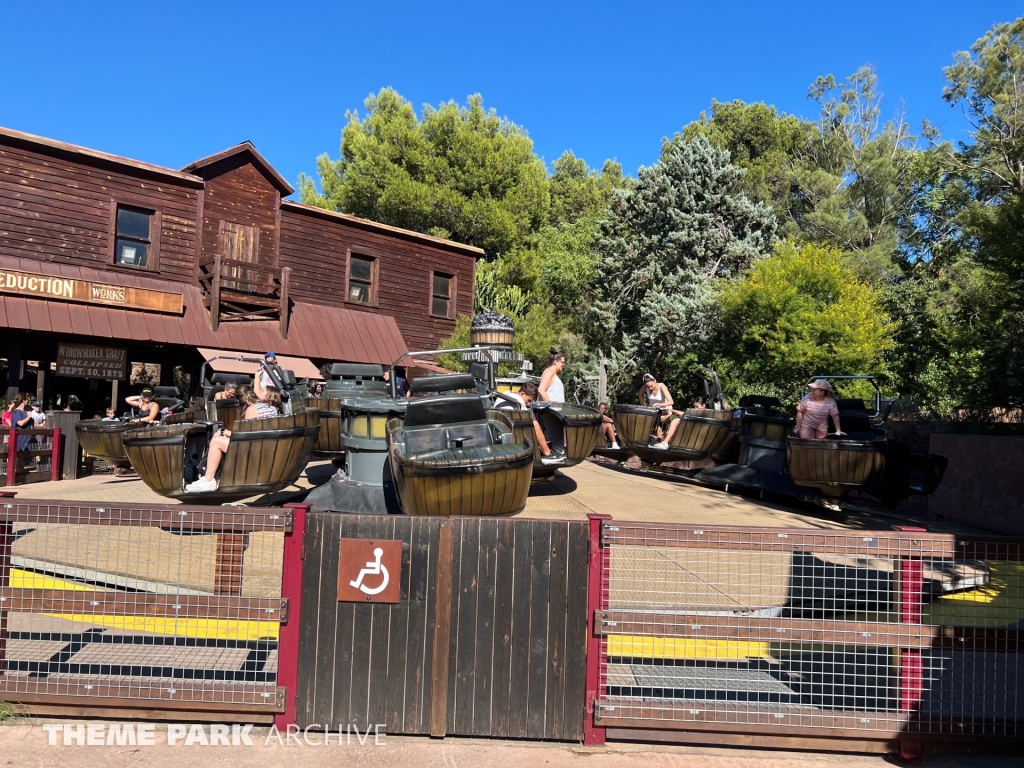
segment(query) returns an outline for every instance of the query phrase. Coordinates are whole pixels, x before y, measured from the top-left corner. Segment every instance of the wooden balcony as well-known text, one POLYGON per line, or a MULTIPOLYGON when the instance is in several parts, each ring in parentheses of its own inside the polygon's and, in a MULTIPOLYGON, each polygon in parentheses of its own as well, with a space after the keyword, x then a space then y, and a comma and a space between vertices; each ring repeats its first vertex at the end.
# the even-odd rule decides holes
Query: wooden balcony
POLYGON ((278 320, 281 338, 287 339, 289 316, 289 284, 291 269, 272 267, 224 257, 218 254, 200 262, 199 282, 210 317, 211 329, 217 331, 220 322, 247 320, 278 320))

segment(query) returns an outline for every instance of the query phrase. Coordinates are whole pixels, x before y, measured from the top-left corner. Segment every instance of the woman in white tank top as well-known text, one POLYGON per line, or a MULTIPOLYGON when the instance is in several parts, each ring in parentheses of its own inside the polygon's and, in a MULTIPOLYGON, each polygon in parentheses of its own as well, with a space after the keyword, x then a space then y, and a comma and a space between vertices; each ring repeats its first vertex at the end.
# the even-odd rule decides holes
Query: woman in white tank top
POLYGON ((542 401, 554 403, 565 403, 565 397, 564 386, 558 374, 565 366, 565 355, 552 348, 550 352, 548 364, 542 375, 538 388, 540 397, 542 401))
POLYGON ((655 427, 655 434, 657 441, 653 447, 666 450, 678 426, 672 422, 678 419, 678 413, 673 409, 674 401, 667 387, 662 383, 657 382, 653 375, 648 373, 643 375, 643 384, 638 393, 638 398, 640 405, 645 405, 645 398, 648 406, 658 409, 661 413, 655 427))

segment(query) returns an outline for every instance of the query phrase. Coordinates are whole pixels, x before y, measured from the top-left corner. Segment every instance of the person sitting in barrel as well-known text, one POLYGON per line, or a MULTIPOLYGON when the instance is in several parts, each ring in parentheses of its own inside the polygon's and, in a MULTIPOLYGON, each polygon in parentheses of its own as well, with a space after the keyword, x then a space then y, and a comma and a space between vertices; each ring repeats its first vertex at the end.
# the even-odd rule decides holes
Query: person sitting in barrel
POLYGON ((131 406, 139 410, 139 415, 131 420, 134 423, 153 423, 159 420, 160 416, 160 409, 159 404, 155 402, 153 390, 145 387, 138 396, 130 396, 126 398, 126 402, 131 406))
MULTIPOLYGON (((231 431, 222 428, 211 438, 208 451, 206 471, 203 477, 185 486, 186 492, 208 492, 217 490, 219 484, 215 476, 230 445, 231 431)), ((280 415, 281 398, 279 390, 272 386, 266 387, 257 384, 257 389, 261 390, 261 396, 257 396, 255 391, 246 388, 241 394, 241 398, 246 407, 242 415, 243 420, 271 418, 280 415)))
POLYGON ((810 394, 804 397, 797 407, 796 421, 793 432, 804 439, 826 439, 828 432, 828 417, 832 418, 836 428, 835 435, 845 435, 841 430, 837 403, 832 396, 832 388, 829 382, 823 379, 818 379, 809 383, 810 394))
POLYGON ((659 411, 654 431, 657 441, 652 447, 659 450, 667 450, 671 439, 675 431, 672 427, 673 423, 678 420, 678 413, 673 409, 674 401, 666 385, 658 382, 652 374, 646 373, 643 377, 643 383, 638 393, 638 400, 640 404, 655 408, 659 411))
POLYGON ((599 411, 602 417, 602 432, 607 443, 607 447, 612 450, 619 450, 620 447, 617 441, 617 434, 613 418, 609 414, 609 404, 603 402, 599 404, 599 411))
POLYGON ((100 421, 107 422, 115 422, 120 420, 116 416, 116 411, 113 407, 105 409, 105 415, 100 421))
POLYGON ((224 385, 224 389, 214 395, 214 400, 218 401, 238 398, 238 384, 234 381, 229 381, 224 385))
MULTIPOLYGON (((566 460, 564 452, 553 451, 550 444, 538 419, 532 414, 535 437, 542 456, 541 460, 543 464, 550 465, 564 464, 566 460)), ((526 382, 521 388, 517 398, 524 403, 524 408, 539 400, 539 386, 533 382, 526 382)))

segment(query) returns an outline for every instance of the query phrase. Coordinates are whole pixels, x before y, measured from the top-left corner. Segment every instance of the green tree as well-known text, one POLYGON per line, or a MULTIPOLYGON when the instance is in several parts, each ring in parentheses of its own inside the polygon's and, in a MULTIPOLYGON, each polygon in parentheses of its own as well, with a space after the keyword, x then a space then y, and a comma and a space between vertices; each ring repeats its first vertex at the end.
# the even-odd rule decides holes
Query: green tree
POLYGON ((587 329, 591 347, 610 349, 619 387, 640 368, 656 369, 674 353, 704 343, 716 326, 713 286, 716 280, 744 268, 768 251, 775 237, 775 220, 765 205, 752 203, 740 190, 744 171, 729 163, 727 152, 712 145, 705 136, 666 141, 660 159, 652 168, 641 168, 636 185, 616 195, 598 247, 601 254, 587 329))
POLYGON ((386 88, 367 98, 364 117, 353 111, 346 113, 348 123, 342 132, 341 157, 333 162, 326 154, 317 159, 322 194, 310 177, 300 177, 300 191, 303 202, 474 245, 494 255, 506 252, 545 222, 550 199, 545 168, 525 130, 484 107, 481 95, 471 96, 464 107, 452 102, 423 107, 422 118, 418 118, 411 104, 392 89, 386 88))
POLYGON ((930 404, 942 408, 967 405, 1000 406, 1024 404, 1024 208, 1024 16, 1011 23, 998 24, 966 51, 959 53, 945 72, 948 83, 943 95, 950 106, 960 106, 973 128, 971 140, 955 147, 940 144, 926 154, 930 176, 919 197, 921 256, 913 266, 914 279, 920 283, 923 296, 915 303, 925 325, 933 330, 922 370, 914 384, 930 404))
POLYGON ((748 104, 738 100, 727 102, 712 100, 711 115, 702 112, 698 121, 687 125, 681 135, 689 140, 703 134, 715 146, 728 150, 731 162, 746 171, 740 187, 751 200, 770 205, 784 233, 789 225, 789 234, 796 237, 801 233, 790 215, 794 206, 794 165, 813 127, 794 116, 779 113, 775 107, 762 102, 748 104))
POLYGON ((917 143, 901 115, 882 123, 882 96, 877 90, 877 75, 871 67, 864 67, 838 83, 832 75, 817 78, 808 91, 808 97, 820 104, 820 115, 816 125, 801 147, 794 177, 799 204, 793 210, 805 240, 833 245, 846 253, 848 262, 861 277, 876 282, 895 276, 900 224, 906 222, 915 203, 917 143))
POLYGON ((884 354, 893 347, 894 326, 884 313, 878 291, 863 281, 845 264, 843 254, 833 248, 811 244, 798 245, 789 240, 738 278, 723 283, 717 297, 723 316, 725 361, 721 371, 736 396, 751 392, 788 396, 813 374, 885 374, 884 354))

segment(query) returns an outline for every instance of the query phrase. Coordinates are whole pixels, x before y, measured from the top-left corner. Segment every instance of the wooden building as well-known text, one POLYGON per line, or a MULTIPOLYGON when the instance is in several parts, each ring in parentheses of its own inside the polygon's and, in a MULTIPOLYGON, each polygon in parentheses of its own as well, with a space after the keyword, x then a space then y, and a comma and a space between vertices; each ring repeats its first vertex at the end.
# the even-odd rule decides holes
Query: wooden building
POLYGON ((261 355, 266 350, 311 361, 313 367, 332 361, 390 363, 408 349, 433 348, 454 329, 456 316, 472 312, 475 261, 481 249, 285 200, 294 190, 248 141, 176 171, 0 127, 0 358, 7 359, 7 396, 19 389, 35 390, 52 404, 59 394, 75 394, 97 412, 111 399, 111 381, 125 380, 128 363, 159 364, 161 384, 172 385, 175 367, 195 374, 203 360, 219 350, 261 355), (36 379, 26 372, 25 361, 39 361, 36 379))

